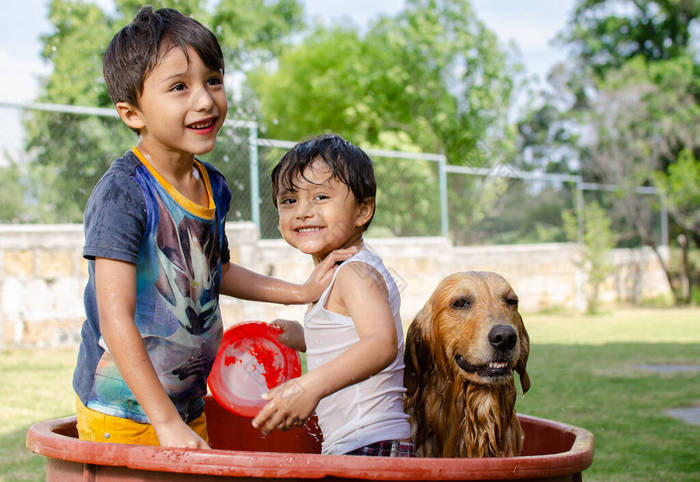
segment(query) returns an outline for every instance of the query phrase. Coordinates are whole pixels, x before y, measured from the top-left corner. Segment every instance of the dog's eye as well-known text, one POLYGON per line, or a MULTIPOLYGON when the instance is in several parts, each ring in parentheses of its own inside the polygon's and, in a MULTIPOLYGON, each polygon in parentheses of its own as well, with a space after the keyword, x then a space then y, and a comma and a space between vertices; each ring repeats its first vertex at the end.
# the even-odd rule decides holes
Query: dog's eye
POLYGON ((517 297, 506 297, 505 300, 506 304, 510 306, 517 306, 519 301, 517 297))
POLYGON ((468 308, 472 305, 472 300, 468 298, 459 298, 452 302, 451 306, 456 309, 463 309, 468 308))

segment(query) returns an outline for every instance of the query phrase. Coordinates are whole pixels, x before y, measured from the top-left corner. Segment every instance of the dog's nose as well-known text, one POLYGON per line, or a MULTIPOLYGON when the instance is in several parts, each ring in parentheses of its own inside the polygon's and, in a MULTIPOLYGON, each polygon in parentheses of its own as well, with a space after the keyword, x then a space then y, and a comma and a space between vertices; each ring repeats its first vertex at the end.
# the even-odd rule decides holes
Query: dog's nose
POLYGON ((488 337, 489 341, 493 347, 501 351, 511 350, 514 347, 517 340, 517 335, 513 327, 506 325, 495 325, 490 331, 488 337))

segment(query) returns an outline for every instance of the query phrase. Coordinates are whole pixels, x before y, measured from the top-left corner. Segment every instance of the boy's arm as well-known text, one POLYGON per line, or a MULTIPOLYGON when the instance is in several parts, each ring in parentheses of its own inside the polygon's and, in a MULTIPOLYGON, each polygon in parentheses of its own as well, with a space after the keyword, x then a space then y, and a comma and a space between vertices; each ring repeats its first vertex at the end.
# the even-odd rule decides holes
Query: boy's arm
POLYGON ((158 437, 161 446, 175 446, 195 448, 209 448, 206 442, 200 437, 183 421, 174 405, 166 393, 156 374, 134 321, 134 313, 136 302, 136 266, 130 263, 106 258, 95 258, 95 274, 97 298, 101 333, 121 375, 146 414, 158 437))
POLYGON ((301 425, 312 413, 320 399, 345 387, 363 380, 377 373, 393 362, 396 357, 398 348, 396 329, 392 312, 388 302, 386 288, 380 274, 366 264, 359 264, 360 269, 353 269, 356 263, 352 263, 346 268, 340 271, 336 279, 333 290, 352 318, 360 339, 337 358, 297 379, 291 380, 262 396, 270 401, 253 420, 253 425, 265 434, 275 429, 287 429, 295 425, 301 425))
POLYGON ((358 247, 334 250, 317 266, 303 285, 296 284, 259 274, 231 262, 225 263, 222 267, 222 277, 220 293, 241 299, 270 302, 285 304, 303 304, 316 301, 330 282, 335 271, 337 263, 344 261, 358 252, 358 247))

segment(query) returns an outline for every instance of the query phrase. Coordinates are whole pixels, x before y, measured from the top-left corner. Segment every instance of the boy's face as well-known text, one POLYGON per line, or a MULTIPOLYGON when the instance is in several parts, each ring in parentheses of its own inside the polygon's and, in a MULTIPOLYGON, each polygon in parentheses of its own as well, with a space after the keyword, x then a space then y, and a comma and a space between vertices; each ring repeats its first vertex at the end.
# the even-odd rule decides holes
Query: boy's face
POLYGON ((131 127, 139 129, 141 137, 140 146, 157 161, 176 160, 211 151, 215 145, 217 134, 223 123, 227 109, 227 104, 222 73, 212 70, 205 65, 194 49, 187 47, 188 60, 183 51, 177 46, 169 50, 145 79, 138 106, 122 105, 117 107, 124 122, 131 127))
POLYGON ((347 186, 332 176, 332 171, 325 162, 319 159, 314 161, 303 173, 304 177, 298 175, 294 181, 297 190, 281 190, 277 197, 280 230, 283 237, 288 243, 306 254, 311 254, 317 262, 321 260, 334 249, 350 246, 361 239, 363 230, 362 226, 369 221, 374 207, 373 199, 358 205, 352 192, 347 186))

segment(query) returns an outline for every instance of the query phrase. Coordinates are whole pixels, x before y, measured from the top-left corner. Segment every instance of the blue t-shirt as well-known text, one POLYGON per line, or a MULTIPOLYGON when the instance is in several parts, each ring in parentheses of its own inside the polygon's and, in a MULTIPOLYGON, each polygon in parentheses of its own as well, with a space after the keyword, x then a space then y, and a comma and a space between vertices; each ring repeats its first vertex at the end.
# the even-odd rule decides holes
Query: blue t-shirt
POLYGON ((83 405, 99 412, 144 423, 150 422, 121 376, 101 336, 95 291, 94 258, 101 257, 125 261, 136 265, 137 289, 134 320, 160 381, 184 420, 190 421, 202 414, 207 379, 222 336, 222 324, 218 299, 222 264, 229 261, 229 249, 224 229, 231 196, 223 175, 212 166, 198 161, 194 162, 207 188, 209 207, 200 206, 182 195, 154 170, 136 148, 115 161, 96 186, 87 204, 84 216, 85 242, 83 256, 89 260, 89 278, 84 294, 86 317, 81 333, 82 339, 72 385, 83 405))

